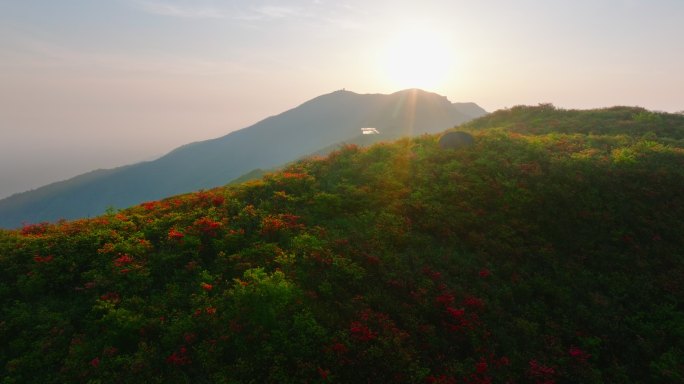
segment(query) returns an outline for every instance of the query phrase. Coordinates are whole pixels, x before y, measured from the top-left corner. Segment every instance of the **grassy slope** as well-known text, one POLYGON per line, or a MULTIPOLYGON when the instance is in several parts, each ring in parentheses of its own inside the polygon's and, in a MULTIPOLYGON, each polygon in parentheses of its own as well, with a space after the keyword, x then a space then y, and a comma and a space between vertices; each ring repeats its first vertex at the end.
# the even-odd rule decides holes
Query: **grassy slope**
POLYGON ((517 107, 468 124, 478 143, 463 151, 441 151, 433 135, 360 149, 351 145, 325 158, 304 160, 256 182, 169 198, 88 220, 25 227, 21 232, 0 231, 0 374, 6 382, 312 382, 570 383, 681 382, 684 378, 684 284, 684 222, 684 151, 679 144, 684 127, 684 117, 655 114, 663 125, 648 126, 649 135, 637 129, 652 113, 637 109, 559 111, 545 107, 517 107), (548 134, 549 121, 558 123, 548 134))

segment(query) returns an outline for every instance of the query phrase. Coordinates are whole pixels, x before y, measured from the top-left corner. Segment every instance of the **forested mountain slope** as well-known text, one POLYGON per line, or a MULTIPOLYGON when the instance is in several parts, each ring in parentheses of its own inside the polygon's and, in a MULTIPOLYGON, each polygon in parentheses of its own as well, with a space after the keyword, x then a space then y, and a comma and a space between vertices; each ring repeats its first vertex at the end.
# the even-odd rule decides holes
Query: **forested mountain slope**
POLYGON ((684 381, 684 235, 684 149, 673 140, 652 135, 624 134, 616 127, 622 120, 605 119, 606 134, 574 132, 528 133, 548 111, 543 107, 525 107, 530 120, 471 130, 476 145, 460 150, 440 150, 435 136, 426 135, 362 149, 350 145, 325 157, 304 159, 257 181, 153 201, 93 219, 30 226, 0 233, 0 375, 4 382, 297 383, 358 382, 463 383, 671 383, 684 381))

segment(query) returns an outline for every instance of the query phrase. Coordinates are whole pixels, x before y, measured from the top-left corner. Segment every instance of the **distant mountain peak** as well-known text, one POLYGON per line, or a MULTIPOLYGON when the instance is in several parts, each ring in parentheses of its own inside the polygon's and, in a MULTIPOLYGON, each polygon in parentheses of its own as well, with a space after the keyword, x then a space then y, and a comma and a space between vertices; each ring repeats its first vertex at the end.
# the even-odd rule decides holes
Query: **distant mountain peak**
POLYGON ((409 88, 394 92, 393 95, 396 94, 414 93, 415 94, 432 94, 437 95, 437 93, 429 91, 424 90, 420 88, 409 88))

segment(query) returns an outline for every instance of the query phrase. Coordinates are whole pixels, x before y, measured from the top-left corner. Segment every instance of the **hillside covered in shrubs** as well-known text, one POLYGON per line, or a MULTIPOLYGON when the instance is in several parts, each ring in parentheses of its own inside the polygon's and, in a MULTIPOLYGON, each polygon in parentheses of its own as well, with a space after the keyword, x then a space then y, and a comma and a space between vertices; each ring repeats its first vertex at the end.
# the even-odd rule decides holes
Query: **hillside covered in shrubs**
POLYGON ((86 220, 28 225, 18 231, 0 231, 0 382, 5 383, 133 383, 527 383, 683 383, 684 379, 684 117, 628 108, 568 112, 544 105, 499 111, 461 127, 475 136, 475 146, 458 150, 439 150, 438 137, 429 135, 365 148, 346 146, 328 156, 299 161, 258 181, 167 198, 86 220))

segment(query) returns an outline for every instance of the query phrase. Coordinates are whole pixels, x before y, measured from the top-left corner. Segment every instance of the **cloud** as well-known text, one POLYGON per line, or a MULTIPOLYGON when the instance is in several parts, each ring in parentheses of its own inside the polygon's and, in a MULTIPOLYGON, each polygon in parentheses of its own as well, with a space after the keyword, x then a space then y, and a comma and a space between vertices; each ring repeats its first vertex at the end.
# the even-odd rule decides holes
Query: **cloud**
POLYGON ((163 2, 155 1, 147 1, 137 4, 137 7, 145 12, 157 15, 191 19, 222 19, 228 17, 227 13, 215 8, 206 6, 190 5, 185 5, 185 6, 163 2))
POLYGON ((306 0, 290 1, 288 5, 281 2, 263 1, 227 6, 220 7, 212 6, 198 2, 184 2, 168 0, 134 0, 134 7, 149 14, 188 19, 229 19, 241 22, 265 22, 279 20, 292 20, 322 23, 335 26, 344 29, 354 29, 360 25, 353 19, 359 16, 351 5, 328 4, 318 0, 306 0))
POLYGON ((302 9, 294 7, 290 7, 270 5, 266 5, 262 6, 253 8, 253 13, 260 16, 264 19, 271 19, 294 18, 299 18, 307 16, 306 12, 302 9))
POLYGON ((301 18, 308 16, 303 7, 269 4, 255 5, 244 7, 233 7, 229 10, 225 8, 219 8, 197 4, 182 4, 169 1, 153 0, 155 1, 142 1, 135 3, 135 7, 149 14, 181 18, 194 19, 223 19, 227 18, 244 21, 267 21, 276 19, 301 18))
MULTIPOLYGON (((169 75, 190 75, 197 76, 253 73, 259 71, 259 67, 244 59, 232 60, 204 57, 190 57, 171 54, 140 54, 121 52, 89 52, 77 48, 30 36, 13 33, 13 44, 6 44, 0 41, 0 70, 7 71, 35 71, 44 72, 48 70, 73 70, 83 73, 87 71, 98 71, 126 73, 139 73, 169 75)), ((13 31, 0 27, 0 32, 13 31)))

